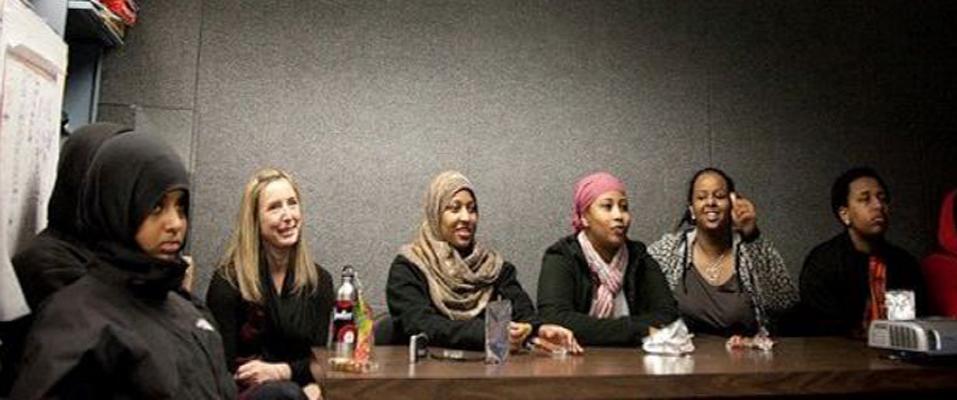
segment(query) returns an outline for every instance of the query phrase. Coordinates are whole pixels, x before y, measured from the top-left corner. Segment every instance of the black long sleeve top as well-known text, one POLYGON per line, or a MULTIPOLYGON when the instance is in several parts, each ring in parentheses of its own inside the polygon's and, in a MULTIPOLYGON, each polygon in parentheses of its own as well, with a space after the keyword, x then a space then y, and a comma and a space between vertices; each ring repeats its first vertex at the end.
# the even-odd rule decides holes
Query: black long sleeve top
POLYGON ((256 358, 269 362, 284 362, 291 366, 292 380, 303 386, 313 381, 309 368, 312 347, 325 345, 328 338, 328 328, 334 300, 333 281, 328 271, 316 265, 319 275, 318 288, 311 294, 295 294, 291 292, 295 277, 291 271, 286 274, 282 293, 277 295, 268 272, 261 273, 261 280, 266 298, 266 304, 258 305, 243 300, 240 292, 227 281, 220 270, 213 277, 207 295, 207 305, 219 325, 223 340, 226 363, 232 372, 244 362, 256 358))
MULTIPOLYGON (((393 318, 397 333, 405 337, 424 332, 428 335, 430 345, 460 349, 477 350, 484 348, 484 312, 469 320, 453 320, 441 313, 433 304, 429 294, 427 278, 413 263, 399 254, 394 260, 390 269, 387 285, 387 301, 390 313, 393 318)), ((533 327, 533 334, 541 324, 532 301, 517 279, 515 266, 505 261, 498 278, 494 283, 493 299, 501 298, 511 300, 513 314, 512 321, 530 323, 533 327)))

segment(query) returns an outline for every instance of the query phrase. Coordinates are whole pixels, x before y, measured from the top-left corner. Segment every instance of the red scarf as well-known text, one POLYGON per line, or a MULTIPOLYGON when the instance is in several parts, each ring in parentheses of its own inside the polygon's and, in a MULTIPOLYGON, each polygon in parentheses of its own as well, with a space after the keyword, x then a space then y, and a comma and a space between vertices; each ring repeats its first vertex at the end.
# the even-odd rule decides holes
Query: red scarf
POLYGON ((876 319, 886 319, 887 315, 885 303, 886 279, 886 265, 883 259, 872 255, 869 259, 869 284, 870 292, 869 305, 865 316, 864 323, 865 331, 869 326, 870 322, 876 319))

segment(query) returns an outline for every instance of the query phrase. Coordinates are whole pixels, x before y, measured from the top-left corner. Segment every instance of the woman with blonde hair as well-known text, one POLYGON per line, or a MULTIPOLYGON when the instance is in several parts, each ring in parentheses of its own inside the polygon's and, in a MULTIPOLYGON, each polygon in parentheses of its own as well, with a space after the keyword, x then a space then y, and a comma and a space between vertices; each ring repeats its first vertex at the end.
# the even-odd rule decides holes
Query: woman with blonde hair
POLYGON ((290 175, 278 169, 266 168, 257 172, 245 187, 235 227, 226 252, 211 282, 207 297, 208 305, 221 328, 227 364, 240 386, 242 398, 298 398, 304 393, 310 398, 318 396, 318 389, 309 370, 311 347, 325 344, 334 296, 331 275, 313 262, 306 242, 303 238, 303 214, 299 187, 290 175))

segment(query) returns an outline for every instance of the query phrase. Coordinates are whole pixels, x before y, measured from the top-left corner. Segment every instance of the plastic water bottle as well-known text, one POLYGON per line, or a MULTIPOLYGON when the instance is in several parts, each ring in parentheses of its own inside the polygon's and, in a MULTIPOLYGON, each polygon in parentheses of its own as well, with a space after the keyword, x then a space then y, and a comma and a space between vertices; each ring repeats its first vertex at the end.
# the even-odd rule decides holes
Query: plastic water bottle
POLYGON ((348 265, 343 267, 341 274, 341 283, 336 294, 336 299, 333 312, 333 328, 331 332, 331 340, 336 358, 352 358, 355 347, 357 332, 356 325, 355 310, 357 299, 357 290, 354 283, 355 273, 354 268, 348 265))

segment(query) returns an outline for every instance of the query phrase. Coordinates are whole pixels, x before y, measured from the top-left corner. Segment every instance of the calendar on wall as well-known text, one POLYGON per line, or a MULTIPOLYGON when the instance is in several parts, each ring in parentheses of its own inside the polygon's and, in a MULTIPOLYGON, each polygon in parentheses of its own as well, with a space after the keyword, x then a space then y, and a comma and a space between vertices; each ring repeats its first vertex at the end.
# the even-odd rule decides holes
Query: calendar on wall
POLYGON ((45 227, 47 220, 47 206, 56 176, 57 161, 59 153, 60 117, 67 64, 67 45, 39 16, 19 0, 0 0, 0 89, 0 321, 12 320, 30 312, 24 299, 10 261, 11 257, 45 227))

